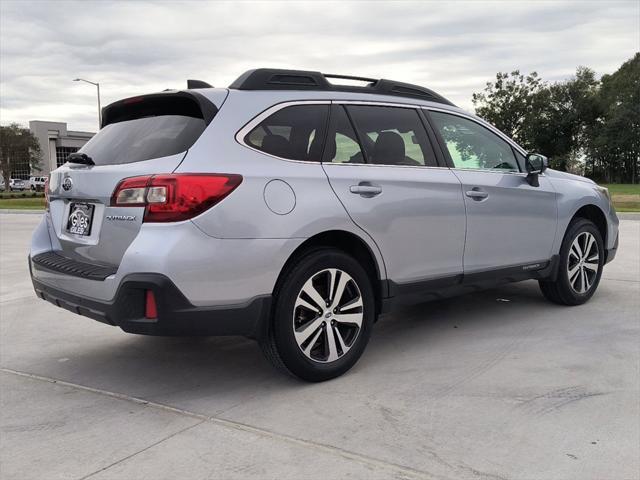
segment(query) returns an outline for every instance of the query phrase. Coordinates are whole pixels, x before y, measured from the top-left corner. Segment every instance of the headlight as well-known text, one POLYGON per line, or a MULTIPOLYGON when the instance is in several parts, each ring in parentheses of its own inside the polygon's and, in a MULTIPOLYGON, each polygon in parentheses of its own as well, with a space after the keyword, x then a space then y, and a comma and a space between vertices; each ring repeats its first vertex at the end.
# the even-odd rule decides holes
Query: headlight
POLYGON ((609 201, 611 201, 611 196, 610 198, 609 190, 605 187, 600 186, 596 186, 597 190, 605 196, 606 196, 609 201))

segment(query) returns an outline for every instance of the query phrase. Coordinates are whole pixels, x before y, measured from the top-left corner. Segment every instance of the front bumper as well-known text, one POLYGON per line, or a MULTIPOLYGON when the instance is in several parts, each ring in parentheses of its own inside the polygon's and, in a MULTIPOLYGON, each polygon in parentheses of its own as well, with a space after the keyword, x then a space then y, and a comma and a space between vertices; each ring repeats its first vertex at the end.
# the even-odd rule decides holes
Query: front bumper
POLYGON ((225 306, 204 307, 192 305, 170 279, 163 275, 151 273, 128 274, 120 284, 113 301, 107 302, 89 298, 58 289, 31 276, 36 294, 41 298, 57 306, 104 323, 119 327, 126 332, 147 335, 180 336, 238 335, 253 338, 260 338, 267 323, 271 304, 271 295, 257 297, 245 304, 225 306), (153 290, 157 306, 157 319, 145 319, 145 290, 153 290))
POLYGON ((617 253, 619 242, 619 234, 618 234, 615 241, 614 246, 611 248, 606 250, 605 264, 606 263, 608 263, 612 261, 615 257, 617 253))

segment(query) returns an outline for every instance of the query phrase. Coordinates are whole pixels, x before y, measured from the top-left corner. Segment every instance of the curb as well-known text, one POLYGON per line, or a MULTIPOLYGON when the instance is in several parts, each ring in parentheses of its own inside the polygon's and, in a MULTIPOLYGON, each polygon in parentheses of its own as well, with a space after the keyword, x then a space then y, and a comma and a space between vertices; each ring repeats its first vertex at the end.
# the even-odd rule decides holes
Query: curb
POLYGON ((640 221, 640 212, 617 212, 617 215, 620 220, 631 220, 640 221))
POLYGON ((14 209, 4 209, 0 208, 0 214, 22 214, 39 215, 43 214, 46 210, 42 210, 14 209))

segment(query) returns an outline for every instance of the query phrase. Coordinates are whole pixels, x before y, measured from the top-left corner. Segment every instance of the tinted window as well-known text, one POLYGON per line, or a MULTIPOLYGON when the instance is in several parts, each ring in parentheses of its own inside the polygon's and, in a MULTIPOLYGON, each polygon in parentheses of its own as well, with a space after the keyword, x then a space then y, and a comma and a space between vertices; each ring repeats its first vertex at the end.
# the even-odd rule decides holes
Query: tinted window
POLYGON ((331 123, 325 149, 324 161, 336 163, 364 163, 364 158, 356 135, 343 107, 339 105, 333 105, 331 115, 331 123))
POLYGON ((358 106, 348 105, 347 109, 357 129, 359 138, 363 145, 369 163, 392 165, 422 165, 435 166, 436 162, 433 154, 423 125, 416 110, 408 108, 369 106, 358 106))
POLYGON ((281 109, 263 121, 244 138, 246 143, 257 149, 275 156, 288 159, 307 161, 320 161, 329 105, 297 105, 281 109))
POLYGON ((458 116, 439 112, 429 112, 437 129, 443 138, 455 167, 462 169, 496 169, 508 171, 520 171, 510 145, 491 131, 477 123, 458 116))
POLYGON ((206 127, 205 121, 201 118, 177 115, 158 116, 128 120, 110 124, 103 128, 82 147, 80 151, 90 156, 96 165, 125 164, 177 154, 188 150, 199 137, 206 127))
MULTIPOLYGON (((79 151, 91 157, 96 165, 105 165, 130 163, 168 156, 184 152, 190 148, 205 130, 208 123, 205 119, 202 108, 207 111, 207 119, 211 120, 217 111, 216 106, 205 102, 203 106, 194 98, 185 94, 162 93, 122 100, 105 107, 102 120, 105 126, 84 145, 79 151)), ((77 151, 76 147, 57 147, 56 154, 58 166, 65 162, 69 154, 77 151)))

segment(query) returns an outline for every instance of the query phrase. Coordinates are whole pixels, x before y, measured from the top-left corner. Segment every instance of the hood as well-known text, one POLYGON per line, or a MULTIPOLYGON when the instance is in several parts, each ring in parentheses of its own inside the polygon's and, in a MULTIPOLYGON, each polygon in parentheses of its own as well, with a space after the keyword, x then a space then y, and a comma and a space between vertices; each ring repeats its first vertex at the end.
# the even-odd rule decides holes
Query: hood
POLYGON ((550 177, 555 178, 571 180, 575 181, 579 181, 590 184, 595 185, 597 184, 590 179, 582 176, 569 173, 548 168, 544 173, 550 177))

